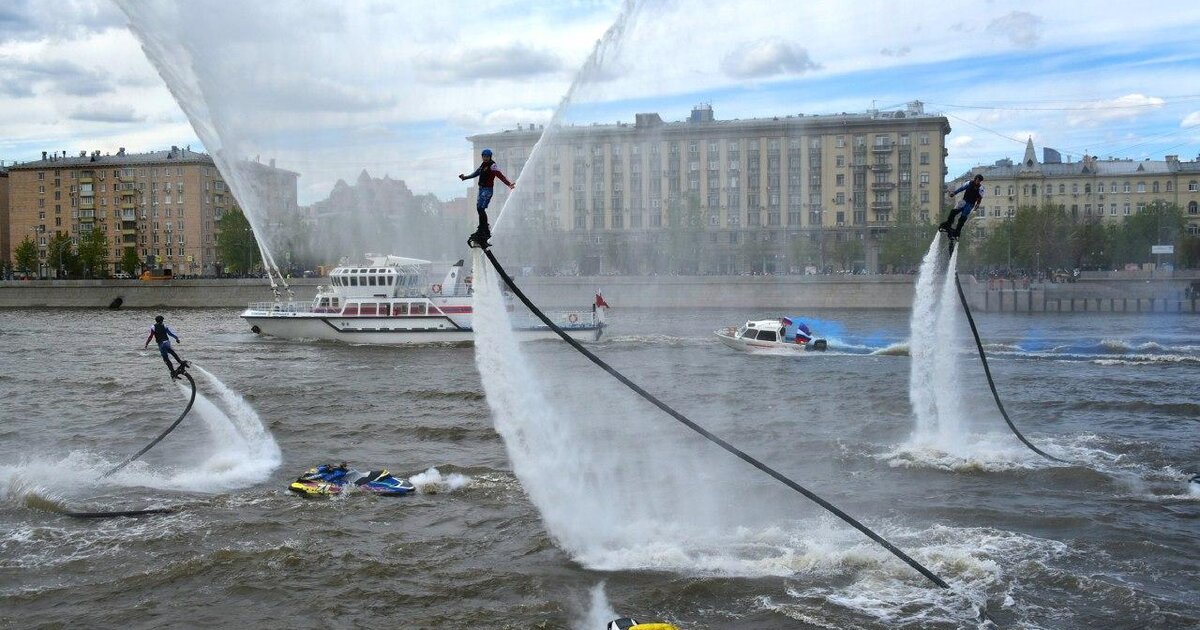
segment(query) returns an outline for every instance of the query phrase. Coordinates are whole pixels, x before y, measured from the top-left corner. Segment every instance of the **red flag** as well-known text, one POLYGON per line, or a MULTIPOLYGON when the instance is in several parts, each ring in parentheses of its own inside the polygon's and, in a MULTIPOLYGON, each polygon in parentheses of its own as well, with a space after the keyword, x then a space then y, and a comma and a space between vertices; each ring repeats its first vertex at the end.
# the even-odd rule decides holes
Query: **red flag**
POLYGON ((605 301, 601 293, 598 290, 595 297, 594 306, 599 307, 609 308, 609 304, 605 301))

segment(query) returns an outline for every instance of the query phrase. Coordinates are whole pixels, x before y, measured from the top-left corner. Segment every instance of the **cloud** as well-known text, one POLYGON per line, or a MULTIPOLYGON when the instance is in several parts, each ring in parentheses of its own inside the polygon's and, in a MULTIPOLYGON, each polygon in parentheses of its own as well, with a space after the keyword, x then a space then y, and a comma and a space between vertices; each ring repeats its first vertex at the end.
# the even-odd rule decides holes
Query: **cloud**
POLYGON ((1078 110, 1070 112, 1067 118, 1070 125, 1093 125, 1108 121, 1122 119, 1132 119, 1151 110, 1158 109, 1165 105, 1164 99, 1135 93, 1111 99, 1091 102, 1083 106, 1078 110))
POLYGON ((1200 110, 1189 114, 1182 119, 1180 126, 1182 128, 1187 128, 1200 125, 1200 110))
POLYGON ((451 55, 425 55, 423 59, 423 73, 430 82, 452 83, 463 80, 490 79, 518 79, 556 73, 565 69, 564 61, 552 52, 531 48, 523 44, 517 43, 508 46, 477 49, 451 55))
POLYGON ((125 21, 113 3, 84 0, 65 0, 53 3, 52 9, 44 2, 32 0, 5 0, 4 6, 0 6, 0 42, 52 40, 58 40, 76 37, 89 32, 98 32, 125 25, 125 21))
POLYGON ((721 67, 728 76, 735 78, 760 78, 784 74, 803 74, 810 70, 821 69, 820 65, 814 62, 805 48, 790 44, 779 38, 765 38, 753 42, 742 44, 725 56, 721 63, 721 67))
POLYGON ((897 57, 897 58, 906 56, 911 53, 911 47, 907 46, 903 46, 895 49, 889 48, 885 48, 881 49, 880 54, 890 57, 897 57))
POLYGON ((973 143, 974 139, 972 136, 966 135, 960 135, 951 139, 950 143, 953 148, 958 149, 969 146, 973 143))
POLYGON ((514 128, 518 124, 534 123, 544 124, 549 122, 554 112, 552 108, 539 109, 517 108, 504 108, 485 113, 470 111, 455 113, 451 118, 451 122, 466 129, 477 131, 495 131, 514 128))
POLYGON ((69 119, 88 122, 113 123, 132 123, 145 121, 147 117, 136 113, 133 107, 125 105, 99 105, 90 107, 77 109, 69 115, 69 119))
POLYGON ((98 72, 85 69, 77 64, 63 60, 21 60, 9 58, 0 58, 0 94, 20 98, 34 97, 36 86, 45 86, 49 91, 74 96, 95 96, 113 91, 113 85, 98 72))
POLYGON ((987 27, 988 32, 1005 37, 1013 44, 1020 47, 1031 48, 1040 42, 1042 34, 1042 27, 1044 20, 1040 17, 1024 11, 1013 11, 1005 15, 992 20, 987 27))

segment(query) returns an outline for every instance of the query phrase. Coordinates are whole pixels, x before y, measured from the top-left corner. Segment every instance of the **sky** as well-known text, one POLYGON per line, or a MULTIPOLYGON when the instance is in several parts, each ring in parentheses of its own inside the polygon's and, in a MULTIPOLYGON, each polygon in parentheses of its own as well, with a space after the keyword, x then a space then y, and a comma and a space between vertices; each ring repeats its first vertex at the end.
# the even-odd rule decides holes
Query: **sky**
POLYGON ((362 171, 404 179, 413 190, 448 198, 466 193, 456 174, 471 170, 469 135, 549 121, 574 81, 575 97, 564 106, 563 119, 575 123, 631 121, 636 112, 656 111, 666 120, 681 120, 699 102, 711 103, 718 119, 852 112, 899 107, 914 99, 950 119, 948 168, 952 177, 978 165, 1021 156, 1027 138, 1078 159, 1082 154, 1160 160, 1168 153, 1195 160, 1200 145, 1200 3, 963 1, 949 10, 941 3, 875 2, 623 2, 612 0, 449 2, 416 4, 365 0, 334 2, 180 2, 161 0, 61 0, 48 12, 40 1, 7 0, 0 8, 0 157, 6 163, 39 159, 42 151, 149 151, 179 145, 271 160, 300 173, 301 203, 324 199, 338 178, 352 181, 362 171), (624 27, 581 79, 579 70, 621 13, 624 27))

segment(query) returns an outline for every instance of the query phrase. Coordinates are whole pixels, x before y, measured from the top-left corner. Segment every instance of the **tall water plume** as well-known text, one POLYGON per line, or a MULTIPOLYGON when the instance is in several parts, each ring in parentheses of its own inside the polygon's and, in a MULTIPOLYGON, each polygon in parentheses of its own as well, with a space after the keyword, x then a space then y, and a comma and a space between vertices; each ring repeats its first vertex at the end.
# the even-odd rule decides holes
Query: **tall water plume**
POLYGON ((931 446, 946 451, 954 452, 963 449, 963 419, 960 401, 963 383, 959 371, 957 345, 960 307, 955 284, 955 274, 958 252, 946 257, 946 239, 939 233, 923 258, 915 287, 910 329, 910 365, 909 392, 915 423, 912 441, 914 445, 931 446))

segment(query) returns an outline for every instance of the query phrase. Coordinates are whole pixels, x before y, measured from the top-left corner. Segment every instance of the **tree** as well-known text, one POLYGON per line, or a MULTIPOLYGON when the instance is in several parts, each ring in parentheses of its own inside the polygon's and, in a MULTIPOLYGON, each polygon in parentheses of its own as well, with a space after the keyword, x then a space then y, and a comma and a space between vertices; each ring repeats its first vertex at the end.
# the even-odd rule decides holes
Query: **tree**
POLYGON ((925 253, 934 234, 931 227, 926 223, 918 222, 913 219, 911 212, 901 212, 895 225, 890 228, 880 241, 880 265, 889 266, 896 272, 904 272, 917 268, 925 253))
POLYGON ((37 247, 32 237, 26 236, 24 240, 15 248, 13 253, 16 271, 23 274, 29 274, 34 272, 38 267, 38 254, 37 247))
POLYGON ((1150 246, 1161 244, 1174 244, 1183 234, 1187 222, 1181 209, 1176 205, 1160 201, 1156 201, 1142 211, 1124 218, 1120 226, 1111 226, 1110 239, 1117 262, 1150 262, 1153 258, 1150 246))
POLYGON ((227 272, 235 274, 247 274, 260 259, 258 244, 252 229, 244 214, 237 208, 228 209, 218 223, 219 231, 217 237, 216 250, 217 258, 227 272))
POLYGON ((838 238, 833 245, 832 250, 833 258, 838 262, 840 270, 852 270, 855 262, 863 258, 864 248, 862 241, 855 237, 856 235, 848 232, 845 239, 838 238))
POLYGON ((1070 266, 1075 268, 1098 267, 1109 267, 1112 255, 1112 250, 1109 246, 1109 235, 1100 218, 1086 219, 1073 225, 1069 241, 1070 247, 1070 266))
POLYGON ((131 247, 124 248, 120 263, 121 269, 132 277, 136 277, 139 275, 140 261, 135 248, 131 247))
POLYGON ((77 272, 80 267, 78 257, 74 251, 70 236, 63 233, 58 233, 50 239, 47 248, 47 263, 53 266, 55 270, 55 277, 66 278, 73 272, 77 272))
POLYGON ((84 273, 85 277, 103 277, 107 275, 106 270, 108 261, 107 254, 107 240, 104 232, 97 227, 82 233, 79 238, 78 247, 78 257, 84 273))

